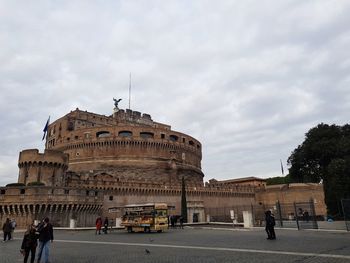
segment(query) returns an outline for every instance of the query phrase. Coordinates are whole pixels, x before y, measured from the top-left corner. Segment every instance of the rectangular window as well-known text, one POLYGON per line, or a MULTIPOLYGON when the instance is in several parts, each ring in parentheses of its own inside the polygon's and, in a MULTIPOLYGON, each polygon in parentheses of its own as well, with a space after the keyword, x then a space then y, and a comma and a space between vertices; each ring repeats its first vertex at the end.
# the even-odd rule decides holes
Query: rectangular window
POLYGON ((165 134, 161 134, 161 139, 165 139, 165 134))
POLYGON ((20 194, 25 194, 25 189, 20 189, 20 194))
POLYGON ((113 196, 109 196, 109 201, 113 201, 113 196))

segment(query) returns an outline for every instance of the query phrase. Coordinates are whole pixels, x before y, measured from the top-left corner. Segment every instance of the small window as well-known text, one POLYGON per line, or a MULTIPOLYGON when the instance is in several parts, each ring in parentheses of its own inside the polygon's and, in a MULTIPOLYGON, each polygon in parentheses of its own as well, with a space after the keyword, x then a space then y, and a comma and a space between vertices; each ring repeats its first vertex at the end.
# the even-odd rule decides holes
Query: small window
POLYGON ((65 140, 70 141, 70 137, 66 137, 68 138, 65 140))
POLYGON ((69 190, 67 189, 65 189, 64 192, 65 195, 68 195, 69 194, 69 190))
POLYGON ((193 141, 189 141, 189 145, 193 146, 194 144, 194 142, 193 141))
POLYGON ((72 122, 68 122, 67 129, 69 131, 73 131, 74 129, 74 123, 72 122))
POLYGON ((86 196, 89 196, 89 190, 86 191, 86 196))
POLYGON ((154 134, 150 132, 141 132, 140 135, 141 138, 146 139, 150 139, 154 138, 154 134))
POLYGON ((120 131, 118 134, 118 136, 125 137, 131 137, 132 136, 132 132, 130 131, 120 131))
POLYGON ((165 139, 165 134, 162 133, 161 135, 161 139, 165 139))
POLYGON ((95 196, 98 196, 98 191, 95 191, 95 196))
POLYGON ((75 140, 78 140, 79 138, 79 136, 75 136, 75 140))
POLYGON ((0 189, 0 194, 3 195, 7 192, 5 191, 7 190, 3 189, 1 191, 0 189))
POLYGON ((182 142, 185 143, 186 141, 186 139, 184 138, 182 138, 182 142))
POLYGON ((113 201, 113 196, 109 196, 109 201, 113 201))
POLYGON ((178 136, 174 135, 170 135, 169 137, 170 141, 178 141, 178 136))
POLYGON ((20 194, 25 194, 25 189, 20 189, 20 194))

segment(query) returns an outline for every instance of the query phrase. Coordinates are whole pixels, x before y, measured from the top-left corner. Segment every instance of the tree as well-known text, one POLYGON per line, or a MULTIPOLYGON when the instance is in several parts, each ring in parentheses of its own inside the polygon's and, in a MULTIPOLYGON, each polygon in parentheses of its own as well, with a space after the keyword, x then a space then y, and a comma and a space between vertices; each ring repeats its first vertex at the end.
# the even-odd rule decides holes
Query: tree
POLYGON ((347 124, 343 126, 329 125, 321 123, 307 132, 303 143, 294 150, 288 160, 290 167, 289 171, 291 182, 297 182, 306 183, 310 182, 315 183, 323 182, 325 197, 325 201, 329 214, 336 216, 342 214, 340 203, 341 199, 349 197, 350 187, 350 126, 347 124))
POLYGON ((289 184, 291 181, 290 177, 291 176, 287 175, 283 177, 281 176, 274 177, 268 178, 266 180, 266 184, 269 185, 285 184, 289 184))
POLYGON ((181 204, 181 215, 183 218, 185 223, 186 221, 187 223, 187 203, 186 196, 185 181, 183 176, 182 178, 182 187, 181 204))

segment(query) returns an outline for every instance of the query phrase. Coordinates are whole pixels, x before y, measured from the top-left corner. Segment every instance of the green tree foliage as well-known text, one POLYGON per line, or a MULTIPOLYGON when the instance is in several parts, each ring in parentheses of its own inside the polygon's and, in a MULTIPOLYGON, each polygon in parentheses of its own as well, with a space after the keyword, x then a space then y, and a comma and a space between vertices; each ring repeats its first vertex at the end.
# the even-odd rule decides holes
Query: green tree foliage
POLYGON ((343 126, 329 125, 321 123, 307 132, 303 143, 294 150, 288 160, 290 166, 289 173, 291 181, 305 183, 311 182, 316 183, 323 182, 325 196, 325 200, 329 214, 336 216, 342 214, 340 202, 342 198, 349 198, 350 190, 350 125, 347 124, 343 126))
POLYGON ((282 176, 267 178, 266 180, 266 184, 269 185, 286 184, 292 183, 291 182, 291 180, 289 175, 287 175, 283 177, 282 176))
POLYGON ((185 181, 183 176, 182 179, 182 188, 181 205, 181 214, 184 219, 184 222, 187 222, 187 203, 186 196, 185 181))

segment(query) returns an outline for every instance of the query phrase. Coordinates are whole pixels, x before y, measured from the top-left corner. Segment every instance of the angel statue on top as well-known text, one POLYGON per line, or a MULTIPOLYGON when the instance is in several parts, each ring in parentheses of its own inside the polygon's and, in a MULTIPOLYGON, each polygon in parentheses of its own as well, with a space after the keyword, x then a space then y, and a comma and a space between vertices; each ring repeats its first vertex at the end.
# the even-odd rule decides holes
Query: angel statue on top
POLYGON ((116 109, 120 109, 118 107, 118 103, 123 99, 118 99, 118 100, 114 98, 113 97, 114 103, 114 105, 116 109))

